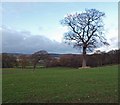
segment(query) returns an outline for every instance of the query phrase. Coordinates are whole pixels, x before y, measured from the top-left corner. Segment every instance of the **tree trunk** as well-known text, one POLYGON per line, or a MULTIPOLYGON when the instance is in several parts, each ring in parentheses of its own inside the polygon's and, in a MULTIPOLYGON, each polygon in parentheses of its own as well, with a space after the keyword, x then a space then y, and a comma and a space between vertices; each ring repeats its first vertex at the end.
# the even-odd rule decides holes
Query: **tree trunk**
POLYGON ((82 67, 86 67, 86 47, 83 47, 83 56, 82 67))
POLYGON ((35 63, 33 66, 33 71, 35 71, 36 65, 35 63))

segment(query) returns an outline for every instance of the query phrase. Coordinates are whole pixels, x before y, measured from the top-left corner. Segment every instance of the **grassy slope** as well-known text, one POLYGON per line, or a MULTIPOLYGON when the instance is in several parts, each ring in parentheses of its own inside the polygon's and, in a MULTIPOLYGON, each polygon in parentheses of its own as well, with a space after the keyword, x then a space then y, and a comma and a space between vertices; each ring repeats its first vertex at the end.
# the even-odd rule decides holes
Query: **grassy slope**
POLYGON ((36 103, 45 102, 76 102, 86 102, 84 103, 91 102, 108 102, 117 102, 118 95, 118 73, 117 66, 107 66, 109 67, 94 68, 81 70, 69 68, 44 68, 38 69, 34 72, 31 70, 11 69, 3 69, 3 102, 7 103, 16 102, 20 103, 21 102, 28 102, 32 103, 32 102, 36 103))

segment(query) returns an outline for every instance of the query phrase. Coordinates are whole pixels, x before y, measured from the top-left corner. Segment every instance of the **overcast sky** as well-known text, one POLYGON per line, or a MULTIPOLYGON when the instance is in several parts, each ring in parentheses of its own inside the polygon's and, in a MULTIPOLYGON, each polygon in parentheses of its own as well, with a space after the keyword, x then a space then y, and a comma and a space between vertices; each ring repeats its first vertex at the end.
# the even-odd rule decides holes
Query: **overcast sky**
POLYGON ((104 47, 98 48, 103 51, 108 51, 112 49, 117 49, 118 45, 118 3, 116 2, 87 2, 55 2, 45 2, 47 3, 41 2, 27 2, 23 3, 21 2, 17 3, 13 2, 9 3, 6 2, 1 4, 3 5, 0 7, 0 11, 2 14, 2 22, 0 28, 1 33, 2 32, 2 52, 32 53, 43 49, 51 53, 77 53, 81 52, 76 49, 74 49, 63 42, 63 36, 66 31, 67 33, 67 28, 62 26, 60 23, 60 19, 61 21, 67 13, 68 14, 78 12, 84 12, 85 9, 89 9, 94 8, 100 11, 105 12, 106 16, 104 19, 105 29, 105 34, 107 39, 110 44, 110 46, 108 47, 104 47))

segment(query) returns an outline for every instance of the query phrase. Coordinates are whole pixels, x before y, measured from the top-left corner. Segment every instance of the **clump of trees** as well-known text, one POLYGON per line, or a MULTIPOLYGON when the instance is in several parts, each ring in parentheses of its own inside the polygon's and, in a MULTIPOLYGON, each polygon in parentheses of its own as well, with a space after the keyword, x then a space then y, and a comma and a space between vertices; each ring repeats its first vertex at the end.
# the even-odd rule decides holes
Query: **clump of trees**
POLYGON ((2 68, 9 68, 18 67, 18 63, 16 57, 12 55, 8 55, 7 53, 3 53, 2 56, 2 68))
POLYGON ((50 55, 47 63, 46 62, 46 67, 57 67, 61 65, 60 62, 60 60, 54 57, 50 57, 50 55))
POLYGON ((66 55, 62 55, 60 58, 60 66, 69 67, 77 67, 82 66, 82 56, 73 54, 64 54, 66 55))

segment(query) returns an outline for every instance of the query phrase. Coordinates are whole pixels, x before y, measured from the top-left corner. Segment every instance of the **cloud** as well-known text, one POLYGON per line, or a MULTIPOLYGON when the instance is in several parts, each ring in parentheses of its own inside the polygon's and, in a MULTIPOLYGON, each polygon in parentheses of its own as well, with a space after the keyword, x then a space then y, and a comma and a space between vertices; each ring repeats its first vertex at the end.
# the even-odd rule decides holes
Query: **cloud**
MULTIPOLYGON (((115 35, 117 36, 109 37, 107 38, 107 42, 111 45, 107 46, 103 46, 99 48, 98 48, 95 50, 106 51, 107 52, 111 50, 115 50, 118 49, 118 48, 120 44, 119 40, 118 39, 118 35, 117 37, 118 34, 115 35)), ((111 36, 111 35, 110 34, 110 36, 111 36)))
MULTIPOLYGON (((54 41, 56 40, 51 40, 48 38, 42 35, 34 35, 32 34, 28 31, 17 31, 10 28, 10 27, 8 28, 4 26, 5 27, 0 27, 0 34, 2 31, 2 52, 15 53, 33 53, 40 50, 45 50, 49 52, 50 53, 77 53, 81 52, 79 51, 76 49, 75 49, 68 45, 62 42, 54 41)), ((104 46, 100 48, 99 48, 95 50, 107 51, 114 49, 118 49, 118 42, 117 31, 110 30, 112 31, 109 31, 107 38, 110 45, 108 48, 108 46, 106 47, 104 46)))
POLYGON ((28 31, 17 31, 9 28, 3 27, 2 27, 0 31, 2 31, 2 52, 17 53, 33 53, 40 50, 45 50, 51 53, 78 53, 78 52, 75 48, 74 50, 71 46, 64 44, 66 43, 62 43, 55 41, 53 41, 47 38, 42 35, 33 35, 28 31))

